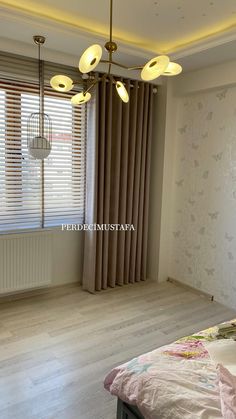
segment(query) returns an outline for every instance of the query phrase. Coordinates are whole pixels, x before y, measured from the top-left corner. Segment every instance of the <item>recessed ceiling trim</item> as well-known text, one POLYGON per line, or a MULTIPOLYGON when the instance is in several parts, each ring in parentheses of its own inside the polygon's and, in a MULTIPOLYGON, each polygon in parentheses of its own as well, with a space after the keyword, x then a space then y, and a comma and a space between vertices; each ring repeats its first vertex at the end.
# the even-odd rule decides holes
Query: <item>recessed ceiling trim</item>
MULTIPOLYGON (((67 33, 68 34, 75 33, 79 36, 81 36, 91 42, 95 39, 99 40, 102 44, 107 38, 107 32, 103 34, 95 31, 88 30, 88 29, 72 23, 64 21, 61 19, 53 18, 46 15, 34 13, 30 11, 26 10, 22 8, 18 8, 7 5, 3 5, 1 2, 0 7, 0 12, 1 16, 11 19, 15 21, 24 21, 25 23, 35 21, 35 24, 43 25, 45 29, 53 27, 55 30, 59 30, 67 33)), ((123 39, 116 36, 116 39, 119 43, 119 50, 125 53, 130 53, 137 56, 143 57, 147 57, 147 54, 150 54, 150 58, 154 54, 161 54, 161 51, 143 48, 132 42, 128 40, 127 41, 123 39)))
MULTIPOLYGON (((83 40, 89 44, 93 42, 95 38, 100 42, 103 43, 107 35, 96 32, 65 21, 42 14, 38 14, 20 7, 11 6, 4 1, 0 3, 0 13, 3 19, 5 18, 10 22, 24 22, 24 24, 34 24, 41 27, 47 36, 47 31, 52 30, 52 29, 62 34, 79 36, 83 40)), ((180 45, 173 50, 167 50, 166 53, 170 55, 172 59, 184 58, 200 52, 206 51, 212 48, 223 45, 236 40, 236 25, 231 25, 227 29, 202 38, 196 41, 180 45)), ((146 48, 144 48, 127 40, 117 38, 116 38, 119 43, 119 51, 132 56, 140 57, 140 64, 143 64, 142 60, 152 56, 156 53, 158 55, 163 53, 163 51, 146 48)))
POLYGON ((184 44, 174 51, 171 52, 171 56, 175 59, 181 58, 200 52, 205 51, 212 48, 223 45, 229 42, 236 41, 236 27, 232 26, 226 31, 220 32, 210 36, 206 37, 194 42, 188 44, 184 44))

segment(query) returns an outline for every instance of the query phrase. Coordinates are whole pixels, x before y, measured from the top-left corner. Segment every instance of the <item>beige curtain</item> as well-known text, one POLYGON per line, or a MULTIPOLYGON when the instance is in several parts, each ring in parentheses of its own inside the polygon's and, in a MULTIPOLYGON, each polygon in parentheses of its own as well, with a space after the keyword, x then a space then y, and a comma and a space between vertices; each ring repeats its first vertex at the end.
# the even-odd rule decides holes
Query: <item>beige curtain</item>
POLYGON ((114 84, 102 80, 98 86, 94 101, 89 104, 88 113, 87 168, 87 187, 86 216, 85 223, 90 224, 133 224, 136 231, 85 231, 83 289, 93 292, 112 287, 146 279, 147 236, 148 223, 149 185, 153 96, 153 86, 142 82, 125 80, 125 84, 131 99, 127 105, 118 98, 114 84))

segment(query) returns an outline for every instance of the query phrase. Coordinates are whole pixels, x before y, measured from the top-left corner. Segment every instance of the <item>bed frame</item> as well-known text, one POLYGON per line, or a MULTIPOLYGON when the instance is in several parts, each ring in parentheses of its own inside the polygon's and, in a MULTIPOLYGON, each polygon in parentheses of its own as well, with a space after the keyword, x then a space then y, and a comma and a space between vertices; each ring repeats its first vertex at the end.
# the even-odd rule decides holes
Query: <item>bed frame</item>
POLYGON ((131 405, 124 402, 118 398, 117 405, 117 414, 116 419, 144 419, 143 415, 142 415, 136 407, 131 405))

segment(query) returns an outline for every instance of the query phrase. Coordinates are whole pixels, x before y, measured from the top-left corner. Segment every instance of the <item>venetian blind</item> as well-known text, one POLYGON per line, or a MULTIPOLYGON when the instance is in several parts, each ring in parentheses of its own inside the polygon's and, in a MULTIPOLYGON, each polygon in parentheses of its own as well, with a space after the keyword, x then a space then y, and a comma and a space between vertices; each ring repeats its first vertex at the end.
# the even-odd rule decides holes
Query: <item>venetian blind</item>
MULTIPOLYGON (((72 107, 70 99, 75 92, 63 93, 54 92, 50 87, 48 81, 52 75, 60 73, 61 67, 50 63, 45 63, 45 102, 44 111, 51 117, 53 130, 52 145, 52 150, 48 158, 43 163, 30 157, 27 147, 27 120, 31 113, 38 111, 38 79, 37 60, 26 58, 0 52, 0 232, 55 226, 59 226, 63 223, 79 223, 83 221, 85 200, 85 164, 86 142, 86 107, 72 107)), ((79 75, 70 68, 64 68, 63 72, 75 78, 79 75)))

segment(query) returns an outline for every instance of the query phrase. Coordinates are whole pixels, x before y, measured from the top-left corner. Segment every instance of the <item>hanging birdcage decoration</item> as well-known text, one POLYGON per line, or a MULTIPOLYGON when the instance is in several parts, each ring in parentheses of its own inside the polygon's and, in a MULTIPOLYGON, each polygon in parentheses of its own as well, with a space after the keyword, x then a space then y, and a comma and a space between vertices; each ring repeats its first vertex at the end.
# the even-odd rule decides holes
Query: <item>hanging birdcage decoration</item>
POLYGON ((51 151, 52 135, 52 126, 50 116, 44 113, 32 113, 28 119, 27 128, 27 134, 28 148, 30 153, 33 158, 42 160, 47 158, 51 151))
POLYGON ((48 157, 51 151, 52 147, 52 124, 49 115, 44 113, 44 93, 42 63, 40 56, 40 48, 44 43, 46 39, 42 36, 34 36, 34 41, 38 46, 39 77, 39 112, 32 113, 28 119, 27 124, 27 143, 29 152, 33 158, 42 160, 48 157))

